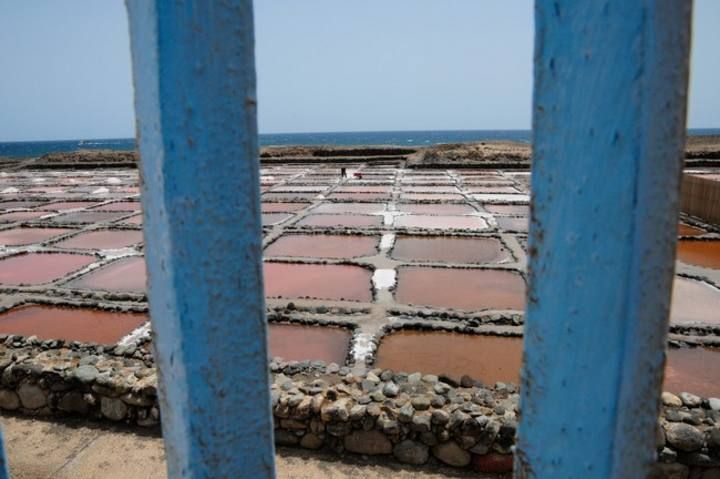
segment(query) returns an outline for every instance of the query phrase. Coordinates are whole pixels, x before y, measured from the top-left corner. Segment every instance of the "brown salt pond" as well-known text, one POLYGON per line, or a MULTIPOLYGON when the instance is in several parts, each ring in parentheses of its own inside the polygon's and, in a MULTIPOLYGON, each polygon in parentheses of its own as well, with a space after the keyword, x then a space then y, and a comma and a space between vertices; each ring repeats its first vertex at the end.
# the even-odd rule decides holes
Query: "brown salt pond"
POLYGON ((44 242, 54 237, 73 231, 72 229, 58 228, 14 228, 12 229, 0 231, 0 245, 7 246, 12 246, 25 245, 44 242))
POLYGON ((385 212, 385 203, 323 203, 313 210, 313 213, 351 213, 370 214, 385 212))
POLYGON ((709 241, 697 240, 678 240, 678 259, 684 263, 711 269, 720 269, 720 240, 709 241))
POLYGON ((83 233, 57 243, 55 246, 62 248, 77 249, 114 249, 127 247, 142 242, 143 238, 143 231, 133 230, 99 230, 83 233))
POLYGON ((261 203, 261 213, 275 213, 279 212, 284 213, 299 211, 309 205, 309 203, 302 203, 284 202, 276 203, 265 202, 261 203))
POLYGON ((57 253, 26 253, 0 259, 0 284, 7 285, 18 285, 27 284, 34 285, 52 282, 80 269, 94 262, 95 258, 89 255, 57 253))
POLYGON ((402 201, 433 201, 442 202, 463 200, 464 198, 461 194, 443 193, 402 193, 400 197, 402 201))
POLYGON ((357 215, 327 214, 311 214, 300 220, 297 224, 299 226, 337 227, 361 227, 382 226, 383 216, 357 215))
POLYGON ((445 308, 468 310, 493 309, 524 310, 525 282, 520 275, 509 271, 405 266, 398 268, 398 282, 395 294, 396 299, 399 303, 445 308))
POLYGON ((348 353, 351 334, 348 330, 336 327, 308 326, 289 324, 269 324, 269 357, 280 357, 286 360, 294 361, 321 360, 327 363, 333 362, 342 365, 344 364, 348 353))
POLYGON ((401 331, 385 336, 380 342, 374 367, 410 373, 419 372, 430 374, 446 374, 458 380, 465 374, 490 386, 498 381, 518 383, 522 357, 522 339, 496 336, 472 335, 448 332, 401 331))
POLYGON ((265 293, 267 297, 301 298, 305 297, 322 299, 359 301, 368 302, 372 301, 371 280, 372 272, 362 267, 349 265, 306 264, 292 263, 264 262, 265 293))
POLYGON ((425 215, 462 215, 476 213, 476 210, 467 204, 425 204, 419 203, 417 204, 407 203, 397 205, 399 211, 406 213, 425 215))
POLYGON ((675 393, 688 392, 705 397, 720 397, 720 349, 714 348, 698 348, 669 349, 667 357, 663 390, 675 393))
POLYGON ((695 236, 702 235, 706 233, 706 231, 697 227, 692 226, 682 223, 678 223, 678 235, 683 236, 695 236))
POLYGON ((509 253, 498 239, 492 238, 450 237, 446 236, 398 236, 391 253, 392 258, 402 261, 417 261, 451 263, 498 263, 511 258, 509 253))
POLYGON ((472 230, 479 230, 486 229, 487 225, 483 219, 479 217, 469 216, 445 216, 423 215, 408 215, 404 216, 399 216, 395 218, 395 227, 433 229, 449 229, 472 230))
POLYGON ((129 292, 142 293, 146 291, 146 272, 144 258, 140 257, 128 257, 113 262, 107 265, 92 271, 74 280, 67 284, 68 287, 95 290, 102 290, 112 292, 129 292))
POLYGON ((293 216, 292 214, 282 213, 261 213, 262 226, 271 226, 276 225, 283 222, 287 220, 293 216))
POLYGON ((123 313, 87 308, 76 308, 40 305, 26 305, 13 308, 0 314, 0 334, 11 334, 27 336, 36 336, 42 340, 57 339, 105 344, 113 344, 149 320, 148 315, 140 313, 123 313))
POLYGON ((349 258, 376 255, 379 242, 378 237, 357 235, 324 235, 292 234, 282 236, 271 244, 264 250, 266 256, 308 257, 319 258, 349 258))
POLYGON ((529 215, 529 206, 525 205, 513 205, 491 204, 485 204, 482 208, 491 213, 497 214, 518 215, 529 215))
POLYGON ((675 324, 686 323, 699 323, 720 324, 720 289, 714 287, 706 283, 682 277, 676 277, 674 283, 673 288, 671 310, 671 322, 675 324))

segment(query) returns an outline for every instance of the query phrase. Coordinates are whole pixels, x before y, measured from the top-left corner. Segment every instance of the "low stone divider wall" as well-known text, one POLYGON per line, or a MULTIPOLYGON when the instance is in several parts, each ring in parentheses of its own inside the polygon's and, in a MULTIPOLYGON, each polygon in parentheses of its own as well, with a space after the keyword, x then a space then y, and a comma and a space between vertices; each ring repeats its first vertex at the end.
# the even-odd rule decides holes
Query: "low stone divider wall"
MULTIPOLYGON (((319 362, 285 362, 275 359, 270 362, 272 377, 271 394, 276 443, 280 445, 389 457, 400 462, 419 466, 430 461, 439 461, 450 466, 492 473, 509 472, 512 468, 512 454, 518 419, 518 393, 515 385, 500 383, 487 387, 465 378, 461 384, 433 375, 412 374, 376 369, 358 375, 347 367, 319 362)), ((157 428, 160 420, 157 392, 157 374, 148 352, 141 349, 48 341, 12 336, 0 336, 0 410, 39 416, 83 415, 89 418, 157 428)), ((707 479, 720 477, 720 399, 706 399, 687 393, 676 395, 664 392, 656 439, 658 458, 653 478, 694 478, 707 479)))

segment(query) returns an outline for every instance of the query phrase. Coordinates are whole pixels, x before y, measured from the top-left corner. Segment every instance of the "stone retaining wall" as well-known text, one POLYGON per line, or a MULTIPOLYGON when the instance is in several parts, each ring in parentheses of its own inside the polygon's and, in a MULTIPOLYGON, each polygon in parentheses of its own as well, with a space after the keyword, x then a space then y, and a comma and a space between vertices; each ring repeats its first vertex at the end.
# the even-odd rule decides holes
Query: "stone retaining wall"
MULTIPOLYGON (((286 362, 276 359, 270 362, 272 377, 271 393, 276 444, 370 455, 385 455, 405 464, 421 465, 429 461, 439 461, 451 466, 486 472, 506 472, 512 469, 512 452, 518 417, 518 393, 515 385, 499 383, 487 388, 467 378, 459 387, 433 375, 411 374, 375 369, 363 374, 354 374, 350 368, 319 362, 286 362)), ((84 415, 90 418, 156 428, 160 420, 155 367, 144 357, 150 352, 135 348, 108 348, 96 345, 0 336, 0 408, 5 411, 40 416, 84 415)), ((662 412, 658 425, 656 478, 720 478, 720 398, 705 399, 685 393, 678 396, 664 392, 662 412)))

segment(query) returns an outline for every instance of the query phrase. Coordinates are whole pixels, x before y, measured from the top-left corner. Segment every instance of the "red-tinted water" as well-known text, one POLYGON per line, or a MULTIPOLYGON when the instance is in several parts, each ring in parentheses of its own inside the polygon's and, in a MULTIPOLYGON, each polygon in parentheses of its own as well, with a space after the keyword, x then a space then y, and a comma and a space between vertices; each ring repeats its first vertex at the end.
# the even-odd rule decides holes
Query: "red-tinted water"
POLYGON ((324 203, 313 209, 313 213, 357 213, 366 214, 383 212, 385 209, 385 203, 324 203))
POLYGON ((425 215, 462 215, 474 213, 477 211, 468 204, 422 204, 404 203, 397 205, 399 211, 406 213, 425 215))
POLYGON ((466 188, 468 192, 473 193, 518 193, 518 190, 510 186, 496 185, 490 186, 470 186, 466 188))
POLYGON ((399 236, 396 241, 391 254, 392 258, 404 261, 422 261, 452 263, 498 263, 511 257, 497 238, 480 238, 437 236, 399 236))
POLYGON ((509 271, 445 268, 436 268, 405 266, 398 269, 398 284, 395 295, 399 303, 468 310, 497 309, 524 310, 525 284, 520 275, 509 271))
POLYGON ((705 241, 699 240, 678 240, 678 259, 684 263, 711 269, 720 269, 720 240, 705 241))
POLYGON ((376 255, 379 242, 378 237, 354 235, 315 235, 293 234, 283 236, 268 246, 265 250, 265 255, 270 256, 310 257, 319 258, 349 258, 376 255))
POLYGON ((69 202, 61 202, 51 203, 38 208, 38 210, 45 211, 60 211, 72 209, 79 209, 91 207, 97 205, 97 203, 92 201, 71 201, 69 202))
POLYGON ((97 290, 103 290, 113 292, 132 292, 141 293, 146 290, 146 272, 144 258, 140 257, 130 257, 121 259, 101 268, 92 271, 74 280, 67 285, 70 287, 75 288, 97 290))
POLYGON ((688 392, 705 397, 720 397, 720 350, 712 348, 684 348, 682 349, 670 349, 668 352, 663 389, 677 394, 681 392, 688 392))
POLYGON ((55 245, 61 248, 80 249, 114 249, 126 247, 136 244, 141 243, 143 239, 142 231, 134 230, 100 230, 83 233, 62 241, 55 245))
POLYGON ((699 228, 681 223, 679 223, 678 228, 678 235, 685 236, 696 236, 701 235, 707 232, 699 228))
POLYGON ((307 326, 283 324, 269 324, 269 357, 280 357, 286 360, 302 361, 307 360, 321 360, 327 362, 334 362, 338 364, 344 364, 348 352, 351 335, 348 330, 335 327, 307 326))
POLYGON ((375 367, 407 372, 421 372, 429 374, 446 374, 457 379, 466 374, 486 384, 493 384, 498 381, 518 383, 522 356, 522 340, 518 338, 510 338, 494 336, 469 335, 446 332, 399 331, 383 338, 378 349, 375 367))
POLYGON ((32 285, 52 282, 95 262, 95 257, 87 255, 56 253, 27 253, 0 259, 0 284, 11 285, 31 284, 32 285))
POLYGON ((58 228, 12 228, 14 229, 0 231, 0 245, 7 246, 25 245, 44 242, 54 237, 73 231, 72 229, 58 228))
POLYGON ((103 205, 94 209, 105 211, 125 211, 129 212, 134 211, 138 211, 142 208, 140 202, 134 201, 123 201, 119 202, 116 202, 103 205))
POLYGON ((264 262, 265 294, 269 297, 298 298, 308 297, 312 298, 336 300, 342 299, 356 301, 370 302, 372 298, 370 286, 371 271, 358 266, 346 265, 334 265, 300 264, 264 262))
POLYGON ((400 199, 403 201, 428 201, 426 200, 441 202, 461 200, 465 198, 460 194, 444 193, 402 193, 400 199))
POLYGON ((0 334, 13 334, 27 336, 36 336, 41 339, 59 339, 71 341, 91 342, 105 344, 113 344, 149 320, 147 314, 137 313, 123 313, 85 308, 76 308, 40 305, 26 305, 13 308, 0 314, 0 334))
POLYGON ((395 217, 395 227, 434 229, 449 229, 472 230, 479 230, 486 229, 487 225, 482 218, 471 216, 443 216, 421 215, 408 215, 395 217))
POLYGON ((123 220, 123 223, 141 225, 143 224, 143 217, 140 213, 140 215, 133 216, 127 219, 123 220))
POLYGON ((374 201, 386 201, 391 198, 391 194, 375 193, 346 193, 339 192, 335 193, 331 193, 328 198, 336 200, 348 200, 361 202, 374 201))
POLYGON ((329 214, 311 214, 300 220, 296 225, 303 226, 334 227, 359 227, 382 226, 383 216, 355 215, 329 214))
POLYGON ((0 216, 0 222, 9 222, 26 221, 38 218, 47 214, 49 212, 31 211, 20 211, 18 212, 14 212, 2 214, 0 216))

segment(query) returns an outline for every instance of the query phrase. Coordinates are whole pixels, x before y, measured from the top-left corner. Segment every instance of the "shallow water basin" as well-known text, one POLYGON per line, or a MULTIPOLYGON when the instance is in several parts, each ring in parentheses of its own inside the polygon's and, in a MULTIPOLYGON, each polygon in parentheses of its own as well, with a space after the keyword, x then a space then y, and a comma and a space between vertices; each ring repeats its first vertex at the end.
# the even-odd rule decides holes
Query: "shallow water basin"
POLYGON ((105 344, 111 344, 115 343, 149 320, 148 314, 139 313, 124 313, 86 308, 78 308, 38 305, 24 305, 9 310, 0 314, 0 334, 11 334, 27 336, 36 336, 42 340, 57 339, 105 344))
POLYGON ((310 257, 317 258, 350 258, 375 255, 379 244, 379 238, 371 236, 351 235, 330 235, 292 234, 282 236, 267 247, 264 252, 266 256, 310 257))
POLYGON ((48 212, 32 211, 18 211, 2 214, 0 216, 0 222, 10 222, 27 221, 39 218, 48 214, 48 212))
POLYGON ((477 211, 468 204, 434 204, 412 203, 402 203, 397 205, 398 210, 402 212, 421 215, 461 215, 476 213, 477 211))
POLYGON ((321 204, 313 210, 313 213, 350 213, 373 214, 379 213, 385 211, 385 203, 328 203, 330 202, 321 204))
POLYGON ((688 225, 683 223, 678 223, 678 235, 683 236, 697 236, 702 235, 706 233, 706 231, 700 228, 688 225))
POLYGON ((348 353, 351 334, 348 330, 336 327, 314 326, 306 326, 290 324, 270 324, 268 328, 269 342, 269 357, 280 357, 286 360, 298 361, 313 360, 320 360, 327 363, 334 362, 340 365, 344 364, 348 353))
POLYGON ((525 205, 513 205, 491 204, 483 205, 483 209, 489 212, 494 214, 517 215, 522 215, 526 216, 529 215, 530 210, 529 206, 525 205))
POLYGON ((445 374, 459 380, 464 374, 491 386, 497 381, 518 383, 522 357, 522 339, 496 336, 471 335, 447 332, 401 331, 386 335, 380 342, 374 367, 410 373, 417 372, 428 374, 445 374))
POLYGON ((282 202, 277 203, 265 202, 261 202, 261 209, 262 213, 272 213, 283 212, 281 213, 295 212, 303 209, 309 205, 309 203, 304 203, 282 202))
POLYGON ((482 218, 471 216, 444 216, 422 215, 408 215, 395 217, 395 226, 409 228, 438 229, 476 230, 487 229, 487 224, 482 218))
POLYGON ((461 194, 445 193, 402 193, 400 199, 403 201, 435 201, 440 202, 457 201, 465 199, 461 194))
POLYGON ((706 241, 698 240, 678 240, 678 259, 684 263, 711 269, 720 269, 720 240, 710 240, 706 241))
POLYGON ((127 292, 142 293, 146 291, 146 272, 144 258, 140 257, 130 257, 118 260, 100 268, 94 270, 74 280, 67 284, 68 287, 95 290, 101 290, 113 292, 127 292))
POLYGON ((58 253, 26 253, 0 259, 0 284, 15 285, 27 284, 34 285, 52 282, 80 269, 94 262, 95 258, 89 255, 58 253))
POLYGON ((14 229, 0 231, 0 245, 7 246, 14 246, 25 245, 44 242, 54 237, 73 231, 72 229, 58 228, 12 228, 14 229))
POLYGON ((282 213, 261 213, 262 226, 271 226, 276 225, 283 222, 287 220, 293 216, 292 214, 282 213))
POLYGON ((96 249, 100 250, 107 249, 117 249, 131 246, 142 242, 143 238, 143 231, 131 230, 100 230, 82 233, 78 235, 64 240, 54 245, 61 248, 78 249, 96 249))
POLYGON ((720 324, 720 289, 714 287, 706 283, 682 277, 676 277, 674 283, 673 288, 671 310, 670 314, 672 323, 697 323, 720 324))
POLYGON ((371 271, 362 267, 350 265, 335 265, 264 262, 265 293, 267 297, 301 298, 305 297, 322 299, 360 301, 369 302, 373 300, 370 287, 371 271))
POLYGON ((389 193, 352 193, 334 192, 330 194, 329 193, 328 198, 335 200, 348 200, 360 202, 377 201, 386 201, 392 198, 389 193))
POLYGON ((526 217, 495 217, 499 228, 504 230, 518 232, 528 232, 529 223, 529 219, 526 217))
POLYGON ((57 223, 72 224, 85 224, 115 220, 127 215, 127 213, 123 212, 86 211, 78 211, 80 212, 67 213, 52 217, 50 220, 57 223))
POLYGON ((320 214, 311 214, 300 220, 297 224, 299 226, 335 227, 361 227, 382 226, 383 217, 378 215, 372 216, 366 215, 320 214))
POLYGON ((92 201, 71 201, 67 202, 61 202, 51 203, 38 208, 39 211, 61 211, 73 209, 82 209, 91 207, 96 205, 99 203, 92 201))
POLYGON ((510 271, 404 266, 398 270, 398 282, 395 297, 399 303, 466 310, 498 309, 503 310, 524 310, 525 282, 519 274, 510 271))
POLYGON ((497 238, 480 238, 437 236, 398 236, 391 254, 392 258, 402 261, 415 261, 457 263, 498 263, 511 258, 509 253, 497 238))
POLYGON ((678 349, 672 348, 668 350, 667 361, 663 390, 675 393, 688 392, 705 397, 720 397, 720 350, 715 348, 684 348, 678 349))

